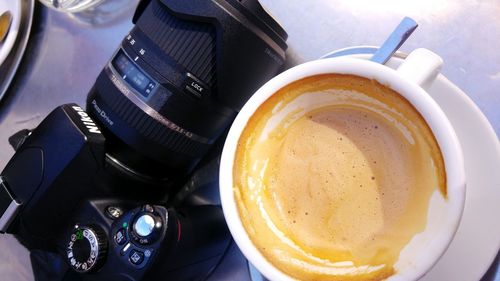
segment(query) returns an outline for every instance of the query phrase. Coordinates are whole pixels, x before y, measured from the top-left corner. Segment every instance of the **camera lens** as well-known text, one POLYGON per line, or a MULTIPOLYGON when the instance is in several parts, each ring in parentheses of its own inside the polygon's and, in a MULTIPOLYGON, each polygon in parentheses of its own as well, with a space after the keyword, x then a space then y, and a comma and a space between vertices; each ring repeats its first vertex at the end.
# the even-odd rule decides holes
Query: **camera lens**
POLYGON ((100 74, 87 100, 87 110, 103 127, 108 142, 107 151, 111 159, 134 173, 156 177, 176 178, 189 173, 231 123, 237 112, 256 89, 276 74, 284 62, 287 34, 279 25, 260 5, 257 0, 215 0, 197 1, 175 0, 147 0, 141 2, 134 18, 135 26, 125 38, 115 55, 100 74))

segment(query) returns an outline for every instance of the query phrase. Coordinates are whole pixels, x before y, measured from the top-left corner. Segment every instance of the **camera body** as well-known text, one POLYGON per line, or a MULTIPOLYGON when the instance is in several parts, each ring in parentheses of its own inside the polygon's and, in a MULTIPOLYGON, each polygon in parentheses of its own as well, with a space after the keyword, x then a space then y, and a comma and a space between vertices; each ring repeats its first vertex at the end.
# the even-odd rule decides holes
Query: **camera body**
POLYGON ((77 272, 85 273, 80 278, 85 281, 130 280, 163 280, 167 277, 171 280, 202 280, 212 272, 229 246, 230 238, 219 207, 213 206, 199 206, 186 209, 167 209, 162 206, 145 204, 137 207, 126 202, 114 199, 108 200, 86 201, 75 217, 76 224, 66 232, 66 240, 58 246, 61 256, 66 256, 70 267, 77 272))
POLYGON ((149 280, 205 280, 220 262, 231 241, 220 206, 211 204, 191 205, 172 199, 175 195, 186 196, 190 189, 180 190, 207 154, 217 155, 221 148, 213 145, 220 142, 237 112, 258 87, 276 74, 284 62, 287 34, 255 0, 141 0, 133 19, 135 26, 125 38, 113 57, 99 75, 87 98, 87 112, 74 103, 57 107, 33 130, 23 130, 8 139, 16 152, 0 175, 0 233, 13 233, 19 241, 31 251, 34 269, 53 262, 55 269, 46 273, 47 277, 35 276, 36 280, 130 281, 149 280))
POLYGON ((105 139, 97 126, 78 105, 64 105, 56 109, 33 131, 22 131, 10 138, 11 143, 15 143, 16 153, 13 158, 9 161, 2 174, 3 209, 13 211, 4 213, 1 219, 2 223, 0 231, 18 234, 19 240, 28 248, 40 248, 54 251, 54 244, 50 241, 67 226, 63 224, 69 221, 81 199, 117 194, 120 196, 120 192, 109 190, 109 186, 100 183, 97 176, 103 171, 105 155, 104 149, 105 139), (17 212, 23 216, 16 216, 17 212), (6 219, 9 215, 13 219, 6 219))
POLYGON ((164 203, 165 191, 157 189, 143 181, 123 173, 105 155, 105 139, 99 127, 83 109, 75 104, 59 106, 49 114, 35 130, 31 131, 24 130, 11 138, 11 143, 15 143, 16 153, 2 172, 5 210, 14 209, 9 214, 14 217, 15 213, 19 212, 23 214, 10 223, 1 225, 0 231, 17 233, 22 243, 29 248, 41 248, 53 251, 50 240, 64 229, 65 224, 73 215, 76 207, 83 199, 113 196, 119 198, 164 203), (144 190, 138 195, 138 186, 144 190))
POLYGON ((82 108, 73 103, 55 108, 34 131, 22 131, 10 139, 17 151, 2 173, 0 186, 1 202, 0 209, 5 210, 11 208, 13 212, 5 211, 1 218, 2 232, 13 233, 27 248, 59 253, 61 258, 66 260, 69 268, 81 274, 80 279, 86 281, 115 280, 159 280, 166 275, 175 280, 195 280, 207 275, 215 268, 231 240, 220 207, 211 205, 171 208, 164 207, 166 201, 154 200, 151 192, 144 190, 145 196, 137 196, 137 184, 147 187, 144 183, 132 182, 126 177, 116 178, 112 161, 106 160, 104 147, 105 139, 99 128, 82 108), (152 202, 162 205, 146 204, 152 202), (14 215, 21 212, 21 216, 14 215))

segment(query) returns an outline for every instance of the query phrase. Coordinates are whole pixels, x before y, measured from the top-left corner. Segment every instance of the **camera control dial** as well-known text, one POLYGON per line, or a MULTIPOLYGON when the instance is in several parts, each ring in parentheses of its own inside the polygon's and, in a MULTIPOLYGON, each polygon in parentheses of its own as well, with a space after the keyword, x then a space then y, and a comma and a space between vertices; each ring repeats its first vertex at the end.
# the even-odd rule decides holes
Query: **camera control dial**
MULTIPOLYGON (((166 220, 164 223, 164 220, 153 206, 149 205, 143 205, 140 210, 134 217, 132 221, 131 236, 132 240, 140 245, 148 245, 156 242, 161 236, 163 228, 166 226, 166 220)), ((168 213, 165 213, 166 219, 168 221, 168 213)))
POLYGON ((67 244, 66 250, 67 254, 66 258, 71 268, 80 273, 84 273, 94 271, 100 268, 102 265, 107 253, 107 240, 101 228, 97 226, 83 226, 75 225, 74 229, 67 244))

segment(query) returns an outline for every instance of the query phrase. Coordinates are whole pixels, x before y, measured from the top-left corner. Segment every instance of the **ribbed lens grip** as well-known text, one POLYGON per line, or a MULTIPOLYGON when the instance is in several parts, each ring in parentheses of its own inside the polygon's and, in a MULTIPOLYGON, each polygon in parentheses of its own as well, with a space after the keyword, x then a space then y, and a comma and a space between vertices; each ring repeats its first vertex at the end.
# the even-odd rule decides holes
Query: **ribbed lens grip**
POLYGON ((146 9, 137 24, 137 27, 162 49, 163 52, 191 73, 211 87, 216 84, 216 42, 215 29, 211 24, 189 21, 185 21, 175 17, 168 12, 164 5, 156 1, 151 1, 151 9, 146 9), (151 18, 157 18, 153 21, 151 18))
MULTIPOLYGON (((143 137, 172 151, 195 157, 201 157, 209 148, 211 144, 202 143, 190 138, 167 127, 162 123, 149 115, 131 101, 114 87, 109 79, 98 79, 99 82, 107 84, 102 87, 109 90, 104 93, 97 91, 95 98, 98 102, 103 102, 110 110, 114 114, 143 137)), ((110 127, 111 131, 114 128, 110 127)))

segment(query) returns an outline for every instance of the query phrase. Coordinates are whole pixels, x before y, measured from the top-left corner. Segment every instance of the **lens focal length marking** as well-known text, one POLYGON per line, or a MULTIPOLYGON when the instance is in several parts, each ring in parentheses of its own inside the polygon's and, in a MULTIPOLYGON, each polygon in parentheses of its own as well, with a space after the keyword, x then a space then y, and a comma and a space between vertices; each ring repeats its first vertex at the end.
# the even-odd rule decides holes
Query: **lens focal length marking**
MULTIPOLYGON (((113 63, 109 63, 105 69, 111 80, 118 90, 143 111, 156 120, 160 122, 168 128, 178 133, 183 135, 188 138, 196 141, 201 143, 210 144, 212 143, 210 139, 200 136, 181 127, 163 116, 144 102, 138 95, 143 95, 136 91, 135 87, 131 86, 131 87, 126 86, 130 83, 124 83, 124 79, 122 77, 114 67, 113 63)), ((120 50, 117 54, 119 54, 124 51, 120 50)))
POLYGON ((112 62, 114 68, 121 76, 123 80, 124 80, 142 95, 147 99, 158 84, 139 68, 127 57, 121 49, 115 56, 112 62))

